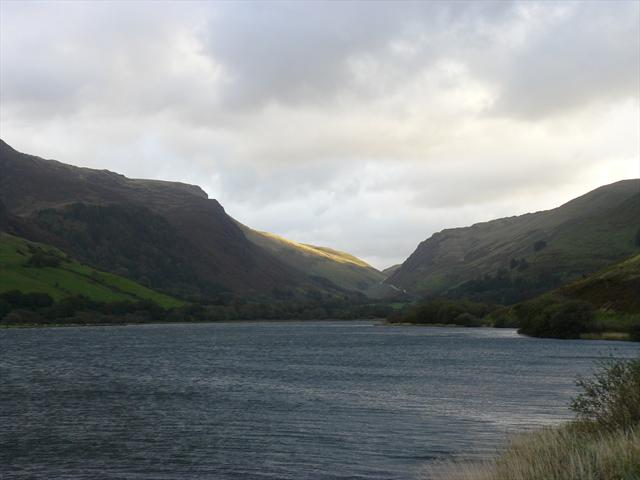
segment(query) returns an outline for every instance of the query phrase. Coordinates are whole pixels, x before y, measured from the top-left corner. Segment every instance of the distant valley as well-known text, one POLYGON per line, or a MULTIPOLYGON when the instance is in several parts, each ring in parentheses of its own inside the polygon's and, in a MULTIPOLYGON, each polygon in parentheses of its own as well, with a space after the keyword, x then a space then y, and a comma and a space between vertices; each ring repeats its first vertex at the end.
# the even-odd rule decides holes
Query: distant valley
MULTIPOLYGON (((3 141, 0 145, 0 227, 2 248, 0 293, 12 290, 49 294, 54 301, 86 294, 88 301, 129 302, 153 301, 164 308, 181 308, 172 318, 213 319, 259 318, 357 318, 361 316, 386 317, 398 309, 408 309, 413 302, 434 299, 477 302, 488 305, 513 305, 558 290, 565 298, 590 301, 595 307, 634 313, 640 309, 633 294, 638 287, 636 275, 640 240, 640 179, 625 180, 598 188, 555 209, 480 223, 467 227, 446 229, 423 241, 405 262, 380 271, 351 254, 328 247, 305 244, 251 228, 230 217, 216 200, 210 199, 200 187, 176 182, 132 179, 110 171, 81 168, 18 152, 3 141)), ((472 316, 495 311, 495 307, 474 307, 472 316)), ((166 318, 144 306, 146 318, 166 318)))

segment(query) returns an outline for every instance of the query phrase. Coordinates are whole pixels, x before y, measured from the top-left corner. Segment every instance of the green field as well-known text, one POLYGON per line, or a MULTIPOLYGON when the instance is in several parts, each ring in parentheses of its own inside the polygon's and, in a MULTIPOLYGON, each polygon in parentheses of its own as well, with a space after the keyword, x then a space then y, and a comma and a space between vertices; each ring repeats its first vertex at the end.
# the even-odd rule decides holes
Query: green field
POLYGON ((0 293, 13 290, 18 290, 24 293, 39 292, 48 294, 55 300, 77 295, 83 295, 95 301, 106 302, 150 300, 165 308, 179 307, 185 303, 170 296, 151 290, 135 282, 116 275, 96 270, 72 259, 56 248, 32 242, 4 233, 0 233, 0 293), (49 258, 58 258, 56 266, 33 266, 28 264, 35 254, 49 258))

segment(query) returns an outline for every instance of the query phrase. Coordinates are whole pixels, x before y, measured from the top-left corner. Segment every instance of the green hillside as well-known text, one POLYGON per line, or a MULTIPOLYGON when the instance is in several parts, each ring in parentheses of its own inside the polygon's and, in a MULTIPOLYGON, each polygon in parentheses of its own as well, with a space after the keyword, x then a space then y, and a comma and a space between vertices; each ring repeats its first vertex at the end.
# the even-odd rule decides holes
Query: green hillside
POLYGON ((448 324, 470 326, 517 327, 522 334, 539 337, 625 340, 640 341, 640 253, 588 276, 537 297, 509 306, 497 306, 456 299, 433 299, 409 305, 387 317, 390 323, 429 324, 448 324))
POLYGON ((35 292, 48 294, 55 300, 77 295, 83 295, 95 301, 104 302, 151 300, 165 308, 180 307, 184 302, 149 289, 137 283, 119 276, 95 270, 72 259, 56 248, 32 242, 4 233, 0 233, 0 293, 15 290, 25 293, 35 292))
POLYGON ((385 281, 419 296, 430 297, 445 296, 453 298, 466 298, 484 302, 513 304, 536 296, 606 267, 640 251, 637 234, 640 230, 640 179, 622 181, 596 189, 555 209, 479 223, 468 227, 443 230, 421 243, 413 254, 385 281))
POLYGON ((640 341, 640 253, 629 258, 539 297, 500 311, 495 317, 496 323, 510 323, 520 326, 520 332, 532 336, 566 338, 629 339, 640 341))
POLYGON ((640 313, 640 254, 632 257, 585 278, 558 289, 558 293, 568 298, 586 301, 598 309, 629 313, 640 313))
POLYGON ((370 289, 385 280, 385 275, 362 260, 350 254, 329 248, 295 242, 271 233, 257 231, 240 224, 245 235, 250 241, 269 252, 284 263, 311 276, 323 278, 344 289, 358 291, 365 293, 370 289))

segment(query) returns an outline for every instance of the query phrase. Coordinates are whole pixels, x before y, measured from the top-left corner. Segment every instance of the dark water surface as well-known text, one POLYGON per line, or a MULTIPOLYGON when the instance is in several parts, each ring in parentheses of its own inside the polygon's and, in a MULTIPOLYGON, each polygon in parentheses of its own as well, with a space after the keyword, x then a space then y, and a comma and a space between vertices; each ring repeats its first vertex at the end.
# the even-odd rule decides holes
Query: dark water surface
POLYGON ((87 479, 424 479, 426 466, 438 459, 484 455, 498 447, 509 433, 534 426, 558 423, 570 416, 567 403, 575 392, 574 377, 589 373, 598 359, 609 356, 630 357, 640 353, 638 344, 597 341, 564 341, 523 338, 511 330, 396 327, 378 327, 372 322, 201 324, 0 330, 0 478, 87 479))

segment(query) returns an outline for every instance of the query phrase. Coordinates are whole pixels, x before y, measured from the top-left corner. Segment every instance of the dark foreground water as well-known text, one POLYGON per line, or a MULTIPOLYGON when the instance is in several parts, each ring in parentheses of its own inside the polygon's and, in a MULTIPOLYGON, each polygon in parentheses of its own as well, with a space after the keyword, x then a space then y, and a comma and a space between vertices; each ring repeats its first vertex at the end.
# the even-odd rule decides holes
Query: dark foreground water
POLYGON ((639 354, 639 345, 628 343, 544 340, 519 337, 513 330, 382 327, 369 322, 204 324, 68 328, 0 331, 0 478, 87 479, 412 479, 425 478, 425 467, 436 459, 485 455, 503 443, 508 433, 535 426, 558 423, 570 415, 566 405, 574 392, 574 376, 589 373, 598 359, 609 356, 630 357, 639 354))

